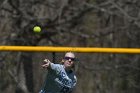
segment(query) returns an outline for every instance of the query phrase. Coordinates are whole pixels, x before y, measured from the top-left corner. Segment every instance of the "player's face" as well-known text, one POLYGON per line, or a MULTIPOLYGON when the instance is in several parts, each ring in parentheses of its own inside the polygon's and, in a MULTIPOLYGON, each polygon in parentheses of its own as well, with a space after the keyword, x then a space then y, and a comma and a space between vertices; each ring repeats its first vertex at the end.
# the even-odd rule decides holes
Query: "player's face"
POLYGON ((73 66, 75 58, 70 57, 66 57, 64 58, 65 60, 64 64, 65 68, 71 68, 73 66))

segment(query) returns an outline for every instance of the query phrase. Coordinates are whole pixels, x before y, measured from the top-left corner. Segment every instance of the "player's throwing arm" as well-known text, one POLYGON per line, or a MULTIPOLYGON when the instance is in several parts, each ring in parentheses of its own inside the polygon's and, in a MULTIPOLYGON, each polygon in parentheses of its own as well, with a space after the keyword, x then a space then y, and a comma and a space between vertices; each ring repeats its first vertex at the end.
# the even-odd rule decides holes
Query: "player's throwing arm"
POLYGON ((51 62, 47 59, 45 59, 42 66, 44 68, 48 68, 51 62))

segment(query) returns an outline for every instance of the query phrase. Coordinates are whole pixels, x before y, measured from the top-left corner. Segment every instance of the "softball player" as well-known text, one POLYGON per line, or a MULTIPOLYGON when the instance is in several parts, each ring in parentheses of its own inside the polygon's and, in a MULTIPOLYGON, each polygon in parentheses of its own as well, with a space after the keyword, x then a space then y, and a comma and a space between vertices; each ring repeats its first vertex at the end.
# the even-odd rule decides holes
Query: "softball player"
POLYGON ((47 68, 48 72, 46 78, 46 79, 42 88, 40 92, 38 93, 72 93, 72 92, 75 87, 77 80, 77 78, 76 78, 74 70, 75 66, 75 57, 74 53, 70 52, 67 52, 62 60, 62 63, 60 64, 55 64, 51 62, 47 59, 44 60, 44 64, 42 66, 43 68, 47 68))

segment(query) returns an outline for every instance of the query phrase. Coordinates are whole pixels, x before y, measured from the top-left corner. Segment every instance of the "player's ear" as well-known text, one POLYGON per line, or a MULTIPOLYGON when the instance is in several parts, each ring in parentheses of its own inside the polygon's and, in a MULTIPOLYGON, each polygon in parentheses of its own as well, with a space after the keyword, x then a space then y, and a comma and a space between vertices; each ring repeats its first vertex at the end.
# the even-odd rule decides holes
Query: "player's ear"
POLYGON ((65 60, 63 59, 62 58, 61 64, 64 64, 65 60))

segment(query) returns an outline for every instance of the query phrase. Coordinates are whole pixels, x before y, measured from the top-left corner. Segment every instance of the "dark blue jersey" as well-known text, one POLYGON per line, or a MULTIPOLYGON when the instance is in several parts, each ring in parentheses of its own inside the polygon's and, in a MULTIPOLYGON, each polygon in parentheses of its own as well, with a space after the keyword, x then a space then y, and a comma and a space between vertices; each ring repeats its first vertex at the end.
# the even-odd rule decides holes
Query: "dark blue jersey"
POLYGON ((50 68, 49 66, 48 71, 44 85, 39 93, 71 93, 76 84, 77 80, 77 79, 73 71, 66 71, 63 65, 59 64, 50 63, 50 68))

